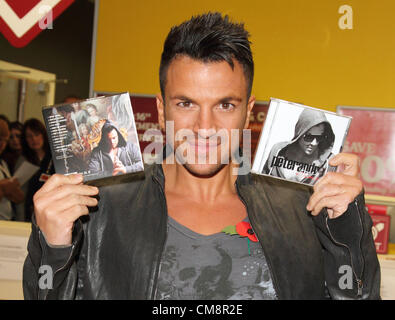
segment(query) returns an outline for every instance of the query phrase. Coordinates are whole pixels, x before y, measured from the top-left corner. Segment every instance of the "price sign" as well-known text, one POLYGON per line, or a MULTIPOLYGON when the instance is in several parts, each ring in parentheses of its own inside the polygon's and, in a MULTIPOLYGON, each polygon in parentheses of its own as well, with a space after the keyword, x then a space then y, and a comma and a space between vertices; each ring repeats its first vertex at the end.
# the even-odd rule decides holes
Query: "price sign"
POLYGON ((353 117, 343 151, 356 154, 360 157, 361 163, 361 178, 364 184, 365 193, 384 196, 395 197, 395 109, 364 108, 358 107, 346 107, 338 106, 338 113, 353 117))

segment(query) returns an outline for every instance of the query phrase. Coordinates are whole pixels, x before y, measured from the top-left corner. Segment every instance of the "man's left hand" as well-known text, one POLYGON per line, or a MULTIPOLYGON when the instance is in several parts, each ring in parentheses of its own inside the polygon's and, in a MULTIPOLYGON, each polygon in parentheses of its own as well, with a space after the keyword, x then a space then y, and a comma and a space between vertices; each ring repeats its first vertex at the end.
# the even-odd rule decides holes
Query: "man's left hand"
POLYGON ((314 186, 314 191, 308 202, 307 210, 311 211, 311 215, 318 215, 325 206, 328 212, 329 218, 335 218, 341 216, 347 209, 349 205, 363 189, 362 181, 359 178, 359 159, 357 155, 346 153, 339 153, 328 162, 332 166, 337 166, 337 172, 327 172, 314 186))

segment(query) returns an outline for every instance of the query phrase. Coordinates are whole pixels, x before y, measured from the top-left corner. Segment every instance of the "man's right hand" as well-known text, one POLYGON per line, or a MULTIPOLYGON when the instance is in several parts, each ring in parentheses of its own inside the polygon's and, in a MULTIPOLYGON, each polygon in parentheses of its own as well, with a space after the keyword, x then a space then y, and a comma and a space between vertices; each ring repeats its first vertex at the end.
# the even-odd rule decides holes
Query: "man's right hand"
POLYGON ((67 176, 58 174, 54 174, 48 180, 35 194, 33 198, 35 218, 38 226, 45 236, 47 242, 51 245, 69 245, 72 241, 72 232, 74 223, 80 216, 89 214, 88 206, 96 206, 98 202, 97 199, 92 197, 98 194, 99 191, 97 187, 89 186, 82 184, 83 179, 82 175, 76 174, 67 176))

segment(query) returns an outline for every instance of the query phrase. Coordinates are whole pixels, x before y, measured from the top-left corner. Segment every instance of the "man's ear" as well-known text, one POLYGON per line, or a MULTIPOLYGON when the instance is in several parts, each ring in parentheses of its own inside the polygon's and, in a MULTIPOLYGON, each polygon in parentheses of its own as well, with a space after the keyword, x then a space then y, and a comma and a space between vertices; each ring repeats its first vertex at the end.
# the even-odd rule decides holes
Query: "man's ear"
POLYGON ((165 131, 165 113, 164 109, 165 103, 163 98, 161 94, 160 93, 156 95, 156 100, 158 115, 158 120, 160 127, 162 131, 165 131))
POLYGON ((249 125, 250 116, 251 112, 256 100, 255 96, 253 96, 251 95, 248 101, 247 106, 247 112, 246 119, 244 127, 244 129, 247 129, 249 125))

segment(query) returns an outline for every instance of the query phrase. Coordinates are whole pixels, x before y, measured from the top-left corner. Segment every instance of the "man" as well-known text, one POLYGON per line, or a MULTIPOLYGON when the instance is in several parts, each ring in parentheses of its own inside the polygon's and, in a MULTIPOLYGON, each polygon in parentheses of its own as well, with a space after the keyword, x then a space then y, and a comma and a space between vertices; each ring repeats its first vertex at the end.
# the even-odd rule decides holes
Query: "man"
POLYGON ((109 176, 129 173, 143 170, 143 164, 138 147, 132 143, 126 141, 116 126, 109 121, 106 121, 103 126, 102 129, 101 139, 97 147, 93 149, 88 167, 89 173, 98 176, 109 176))
POLYGON ((329 160, 332 155, 332 148, 335 140, 335 136, 331 126, 324 113, 316 110, 306 108, 301 113, 295 127, 294 136, 291 141, 277 143, 273 146, 263 169, 263 173, 293 181, 314 185, 327 171, 329 167, 329 160), (294 161, 308 165, 314 165, 319 169, 315 172, 308 171, 304 172, 296 168, 290 169, 279 166, 275 166, 273 161, 281 158, 294 161))
POLYGON ((144 179, 125 184, 101 188, 99 201, 92 197, 98 194, 97 188, 81 185, 81 176, 53 176, 35 196, 35 217, 24 270, 24 292, 27 299, 41 299, 228 299, 249 298, 264 299, 379 298, 380 272, 371 232, 371 221, 364 207, 361 181, 357 178, 358 166, 354 156, 342 154, 332 159, 331 165, 341 168, 341 172, 328 174, 317 183, 313 195, 305 188, 297 188, 292 184, 262 176, 233 175, 238 163, 230 161, 235 150, 233 142, 223 142, 219 134, 247 128, 249 116, 255 100, 252 95, 253 62, 247 33, 241 24, 233 23, 216 12, 192 18, 172 29, 165 42, 160 69, 161 94, 156 97, 160 124, 163 129, 167 121, 174 125, 175 135, 166 148, 162 165, 147 166, 144 179), (47 265, 54 271, 52 288, 39 284, 39 265, 47 265), (245 238, 226 234, 240 224, 248 226, 245 230, 249 237, 245 238), (352 279, 344 285, 342 268, 347 268, 352 279), (214 154, 217 161, 205 161, 210 154, 214 154), (90 213, 88 207, 96 207, 97 211, 90 213))

